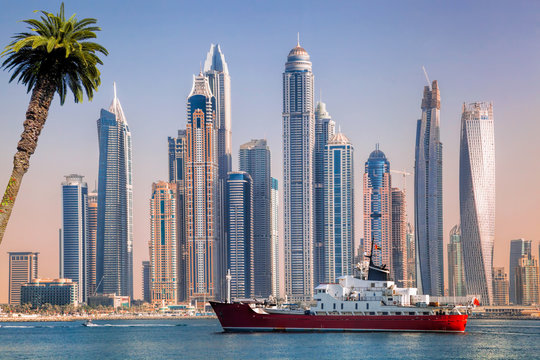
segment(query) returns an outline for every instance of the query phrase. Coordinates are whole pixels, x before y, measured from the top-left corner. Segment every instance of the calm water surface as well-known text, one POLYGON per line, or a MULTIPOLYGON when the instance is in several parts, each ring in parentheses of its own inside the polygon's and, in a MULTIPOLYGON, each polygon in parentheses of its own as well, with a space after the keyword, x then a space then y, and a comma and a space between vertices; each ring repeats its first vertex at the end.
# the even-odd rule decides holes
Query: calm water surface
POLYGON ((540 321, 527 320, 513 321, 485 320, 470 320, 465 334, 413 333, 247 333, 235 334, 223 333, 217 320, 165 320, 96 321, 97 327, 83 327, 81 322, 0 323, 0 359, 311 359, 315 360, 322 359, 540 359, 540 321))

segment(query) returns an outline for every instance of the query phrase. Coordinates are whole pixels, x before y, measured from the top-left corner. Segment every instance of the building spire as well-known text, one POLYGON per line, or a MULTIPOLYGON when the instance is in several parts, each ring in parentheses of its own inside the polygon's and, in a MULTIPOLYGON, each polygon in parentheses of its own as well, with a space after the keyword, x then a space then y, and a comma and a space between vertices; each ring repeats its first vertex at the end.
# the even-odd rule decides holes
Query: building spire
POLYGON ((297 34, 297 46, 300 47, 299 38, 299 31, 297 34))
POLYGON ((117 98, 116 83, 117 82, 113 82, 113 86, 114 100, 118 99, 117 98))

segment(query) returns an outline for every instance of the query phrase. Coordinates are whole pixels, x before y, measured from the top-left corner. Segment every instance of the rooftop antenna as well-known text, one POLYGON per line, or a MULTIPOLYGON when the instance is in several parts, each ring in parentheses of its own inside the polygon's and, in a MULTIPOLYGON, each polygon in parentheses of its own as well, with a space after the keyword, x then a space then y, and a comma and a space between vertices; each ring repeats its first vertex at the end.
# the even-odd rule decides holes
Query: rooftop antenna
POLYGON ((297 46, 299 47, 300 46, 299 41, 299 31, 297 34, 297 46))
POLYGON ((430 88, 431 91, 431 84, 430 80, 428 76, 428 74, 424 66, 422 66, 423 71, 427 82, 428 83, 428 87, 430 88))
POLYGON ((376 143, 376 150, 379 150, 379 143, 376 143))
POLYGON ((113 88, 114 98, 116 101, 117 95, 116 86, 116 82, 113 82, 113 88))
POLYGON ((200 74, 201 76, 203 72, 202 71, 202 61, 200 61, 200 74))

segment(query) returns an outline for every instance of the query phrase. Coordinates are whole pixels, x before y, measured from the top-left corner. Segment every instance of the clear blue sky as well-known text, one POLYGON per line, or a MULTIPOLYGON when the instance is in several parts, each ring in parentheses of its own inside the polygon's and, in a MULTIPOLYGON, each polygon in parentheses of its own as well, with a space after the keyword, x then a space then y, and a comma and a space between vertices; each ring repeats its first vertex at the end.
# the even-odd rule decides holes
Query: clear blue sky
MULTIPOLYGON (((461 102, 494 101, 497 167, 497 235, 494 264, 508 268, 507 252, 509 239, 521 237, 540 240, 540 228, 537 223, 540 212, 540 146, 536 134, 540 133, 540 70, 540 4, 529 1, 384 1, 305 1, 301 2, 277 1, 66 1, 66 14, 98 18, 102 30, 98 39, 110 52, 102 69, 102 86, 92 102, 75 105, 71 100, 61 108, 55 99, 23 186, 4 241, 0 247, 0 303, 7 300, 7 251, 40 251, 40 277, 55 277, 58 272, 58 230, 61 226, 61 199, 60 184, 66 174, 79 173, 85 176, 91 187, 96 179, 98 154, 96 120, 102 107, 108 107, 112 98, 112 82, 117 81, 118 94, 132 132, 134 148, 135 266, 136 292, 140 292, 140 262, 148 257, 149 222, 148 213, 151 182, 167 178, 166 138, 185 125, 185 100, 191 87, 192 75, 198 72, 211 43, 221 43, 232 77, 232 124, 235 167, 239 145, 253 138, 267 137, 272 151, 274 175, 281 181, 282 163, 281 76, 288 51, 294 46, 299 31, 301 44, 312 56, 317 99, 320 91, 330 113, 355 146, 357 225, 356 239, 361 237, 361 176, 365 160, 377 142, 389 158, 392 168, 412 170, 414 160, 415 123, 421 112, 420 103, 425 80, 421 68, 425 64, 431 78, 439 80, 442 97, 441 136, 444 147, 444 180, 445 240, 452 226, 459 221, 458 202, 458 155, 461 102)), ((0 71, 0 188, 5 188, 29 97, 22 85, 8 84, 9 74, 0 71)), ((0 15, 0 46, 6 45, 11 35, 25 29, 17 20, 33 17, 32 10, 41 9, 57 12, 60 1, 32 1, 4 3, 0 15)), ((409 202, 412 202, 412 179, 408 179, 409 202)), ((402 187, 402 178, 394 177, 394 184, 402 187)))

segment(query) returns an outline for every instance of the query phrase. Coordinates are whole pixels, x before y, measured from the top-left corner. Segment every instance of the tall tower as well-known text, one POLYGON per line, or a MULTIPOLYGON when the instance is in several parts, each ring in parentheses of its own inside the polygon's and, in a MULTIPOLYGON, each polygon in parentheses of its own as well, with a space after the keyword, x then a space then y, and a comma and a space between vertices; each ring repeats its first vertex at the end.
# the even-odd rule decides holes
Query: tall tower
POLYGON ((518 239, 514 240, 511 240, 510 246, 509 269, 509 299, 511 303, 516 304, 516 285, 515 272, 518 265, 519 259, 524 256, 530 259, 532 256, 532 241, 523 239, 518 239))
POLYGON ((538 261, 533 255, 529 258, 525 255, 518 260, 518 265, 515 270, 516 284, 516 303, 520 305, 531 305, 540 303, 539 294, 539 268, 538 261))
POLYGON ((391 201, 391 187, 390 164, 385 155, 377 146, 376 149, 371 153, 365 165, 364 182, 363 192, 364 198, 364 252, 368 254, 372 253, 372 259, 374 264, 378 266, 385 265, 390 268, 392 261, 392 244, 391 240, 392 236, 391 201), (372 240, 375 242, 372 247, 372 240))
POLYGON ((86 182, 83 182, 83 176, 74 174, 65 176, 66 180, 62 183, 63 209, 62 244, 61 247, 62 252, 60 273, 62 278, 68 278, 77 283, 77 302, 86 302, 87 296, 87 267, 88 213, 88 194, 86 182))
POLYGON ((279 262, 280 253, 279 242, 279 218, 278 214, 279 210, 279 197, 278 180, 272 177, 271 180, 271 265, 272 287, 272 295, 276 298, 280 298, 280 276, 279 271, 280 267, 279 262))
POLYGON ((176 304, 177 300, 177 262, 176 255, 177 257, 176 210, 176 184, 165 182, 152 183, 152 195, 150 201, 150 218, 151 236, 149 244, 151 268, 150 282, 151 302, 156 303, 176 304))
POLYGON ((217 218, 217 208, 220 203, 217 196, 218 184, 217 131, 214 124, 216 104, 215 98, 212 94, 207 78, 201 74, 194 77, 193 86, 187 101, 186 147, 187 151, 185 161, 185 193, 187 257, 187 296, 189 300, 208 300, 216 297, 216 277, 222 276, 218 269, 225 266, 223 243, 218 242, 217 229, 220 223, 217 218))
POLYGON ((169 182, 175 184, 176 190, 176 215, 177 245, 177 286, 178 292, 177 297, 177 301, 182 302, 187 300, 187 245, 185 219, 186 215, 186 172, 187 142, 186 130, 178 130, 178 137, 168 137, 169 178, 169 182))
POLYGON ((228 206, 226 220, 227 237, 228 239, 227 252, 228 268, 232 277, 230 290, 232 298, 249 298, 253 296, 255 275, 254 268, 254 233, 253 229, 254 219, 253 186, 253 182, 251 176, 246 172, 229 172, 227 183, 227 202, 228 206))
POLYGON ((98 198, 97 189, 88 194, 88 214, 87 231, 88 235, 86 256, 87 290, 87 296, 92 296, 95 294, 97 285, 96 278, 96 254, 97 232, 98 206, 98 198))
POLYGON ((354 149, 349 139, 342 132, 331 137, 324 148, 324 219, 324 247, 325 267, 324 282, 333 282, 339 277, 345 275, 351 275, 353 271, 354 241, 354 176, 353 155, 354 149))
POLYGON ((21 298, 21 286, 24 284, 29 282, 33 279, 38 278, 38 252, 9 252, 9 284, 8 303, 11 305, 19 305, 21 298))
POLYGON ((406 215, 406 202, 405 191, 398 188, 392 188, 392 212, 391 216, 392 226, 392 262, 391 273, 394 280, 399 286, 403 287, 408 285, 407 280, 408 280, 407 243, 406 234, 407 229, 406 226, 407 222, 406 215))
POLYGON ((114 98, 108 110, 101 109, 100 117, 97 121, 99 144, 98 208, 97 231, 97 255, 96 278, 98 285, 98 293, 112 293, 133 298, 133 235, 132 150, 131 134, 121 105, 116 95, 116 84, 114 90, 114 98))
POLYGON ((466 289, 465 272, 463 261, 462 239, 461 234, 461 230, 459 225, 455 225, 450 232, 450 241, 447 246, 448 266, 449 294, 451 296, 463 296, 467 295, 466 289))
POLYGON ((253 210, 254 226, 253 230, 254 240, 254 284, 253 295, 261 297, 267 297, 272 293, 271 266, 271 187, 271 155, 266 140, 262 139, 253 140, 240 146, 239 159, 239 164, 240 170, 249 174, 253 183, 253 210))
POLYGON ((146 302, 151 302, 150 280, 151 279, 150 262, 151 261, 142 261, 142 267, 143 297, 143 301, 146 302))
POLYGON ((503 267, 493 267, 493 301, 494 305, 499 306, 505 306, 509 304, 509 285, 508 276, 505 272, 503 267))
POLYGON ((410 223, 407 223, 406 241, 407 243, 407 280, 406 287, 416 287, 416 253, 415 248, 416 244, 415 239, 415 234, 413 229, 410 223))
POLYGON ((418 287, 421 293, 441 297, 444 293, 443 256, 443 207, 442 184, 442 144, 440 140, 440 94, 437 81, 434 80, 431 87, 425 86, 421 107, 422 111, 422 118, 417 121, 415 156, 415 181, 414 186, 416 245, 417 270, 416 275, 418 287))
POLYGON ((314 78, 309 54, 298 44, 289 53, 283 75, 283 115, 284 191, 284 224, 285 246, 285 292, 290 300, 310 300, 314 289, 313 266, 313 181, 315 133, 314 114, 314 78))
POLYGON ((492 268, 493 248, 495 233, 495 147, 493 113, 493 104, 484 102, 475 102, 468 105, 464 104, 461 124, 459 177, 460 193, 460 212, 464 262, 467 288, 467 293, 471 295, 481 295, 483 304, 492 304, 492 268))
MULTIPOLYGON (((325 194, 324 184, 325 178, 325 146, 335 133, 335 123, 329 114, 326 110, 326 104, 318 101, 315 113, 315 152, 314 175, 314 188, 313 192, 314 202, 314 286, 325 282, 325 254, 324 250, 325 242, 324 218, 325 208, 324 198, 325 194)), ((334 281, 334 278, 329 281, 334 281)))

